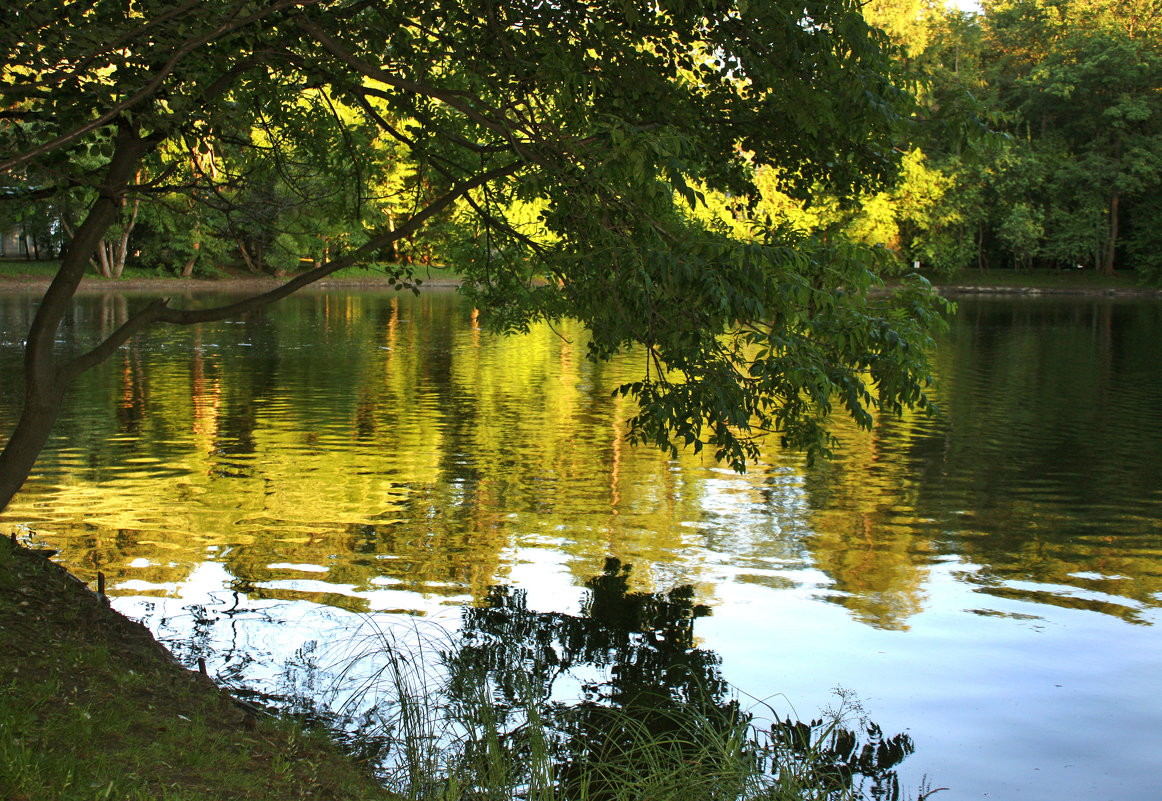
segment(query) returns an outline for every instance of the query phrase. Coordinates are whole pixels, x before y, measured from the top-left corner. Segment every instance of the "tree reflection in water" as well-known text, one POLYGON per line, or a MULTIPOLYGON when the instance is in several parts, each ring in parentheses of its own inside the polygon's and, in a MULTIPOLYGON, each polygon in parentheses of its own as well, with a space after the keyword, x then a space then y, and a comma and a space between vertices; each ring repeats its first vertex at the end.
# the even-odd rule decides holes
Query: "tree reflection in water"
POLYGON ((475 744, 481 749, 502 748, 516 765, 550 762, 552 781, 563 797, 625 798, 625 783, 647 781, 650 774, 681 775, 711 779, 711 798, 899 798, 896 767, 914 748, 907 734, 885 737, 875 724, 863 724, 859 735, 842 714, 808 723, 786 719, 760 725, 756 712, 743 709, 719 671, 720 657, 695 645, 694 621, 711 610, 695 603, 692 586, 682 586, 665 593, 630 592, 628 579, 631 567, 609 558, 602 574, 587 582, 588 594, 580 615, 529 610, 524 590, 493 587, 484 606, 464 609, 460 642, 447 652, 450 704, 461 716, 479 715, 483 691, 497 738, 475 744), (579 689, 580 699, 567 697, 566 687, 579 689), (711 758, 736 765, 704 764, 711 758))

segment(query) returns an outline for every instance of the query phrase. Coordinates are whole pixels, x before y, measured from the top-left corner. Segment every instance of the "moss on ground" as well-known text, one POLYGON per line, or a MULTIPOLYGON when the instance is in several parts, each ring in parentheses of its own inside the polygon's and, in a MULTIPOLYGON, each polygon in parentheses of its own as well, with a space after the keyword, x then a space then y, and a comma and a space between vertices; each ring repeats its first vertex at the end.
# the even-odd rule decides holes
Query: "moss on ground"
POLYGON ((45 801, 81 799, 168 799, 175 801, 210 799, 390 799, 364 767, 345 756, 322 734, 305 731, 295 722, 246 712, 207 678, 181 667, 144 627, 114 612, 92 591, 41 553, 17 546, 7 538, 0 539, 0 797, 9 801, 45 801))

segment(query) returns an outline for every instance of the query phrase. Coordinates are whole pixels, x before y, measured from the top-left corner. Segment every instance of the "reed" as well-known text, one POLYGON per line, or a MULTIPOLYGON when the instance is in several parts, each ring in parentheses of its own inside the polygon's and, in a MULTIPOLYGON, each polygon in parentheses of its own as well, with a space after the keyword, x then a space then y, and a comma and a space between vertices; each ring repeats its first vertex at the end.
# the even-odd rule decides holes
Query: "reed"
MULTIPOLYGON (((370 632, 354 640, 338 660, 332 697, 342 717, 361 721, 363 736, 372 736, 381 746, 376 769, 388 789, 407 801, 774 801, 852 801, 867 798, 902 798, 892 768, 912 750, 906 735, 886 739, 874 724, 867 724, 859 706, 849 694, 840 694, 838 705, 810 723, 778 718, 768 703, 757 702, 726 714, 708 698, 692 697, 676 708, 627 708, 538 696, 531 685, 520 688, 515 703, 498 690, 487 669, 468 677, 449 675, 447 638, 442 630, 409 627, 402 638, 371 625, 370 632)), ((923 786, 916 797, 927 797, 923 786)))

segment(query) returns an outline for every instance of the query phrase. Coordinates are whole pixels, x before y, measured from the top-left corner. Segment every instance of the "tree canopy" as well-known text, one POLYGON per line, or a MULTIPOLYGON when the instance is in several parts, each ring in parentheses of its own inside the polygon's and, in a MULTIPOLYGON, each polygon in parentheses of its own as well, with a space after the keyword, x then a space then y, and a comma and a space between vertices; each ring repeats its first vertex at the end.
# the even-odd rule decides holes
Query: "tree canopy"
POLYGON ((896 249, 937 269, 953 273, 971 266, 1089 268, 1112 275, 1116 269, 1134 268, 1142 280, 1157 282, 1162 270, 1159 191, 1162 182, 1162 7, 1157 0, 984 0, 979 13, 964 13, 934 3, 917 11, 909 0, 883 0, 867 8, 907 49, 906 67, 923 87, 911 145, 926 156, 926 170, 907 175, 893 196, 889 224, 881 224, 875 233, 897 237, 896 249), (903 202, 936 187, 920 204, 903 202))
MULTIPOLYGON (((769 430, 815 452, 826 449, 825 417, 836 403, 866 426, 876 410, 928 405, 922 345, 937 310, 918 283, 889 298, 870 295, 872 251, 768 224, 750 212, 760 196, 754 179, 763 169, 778 168, 783 192, 802 200, 823 188, 841 200, 889 181, 897 169, 899 124, 910 103, 884 34, 869 26, 852 0, 608 0, 189 0, 30 1, 10 14, 0 35, 0 206, 54 202, 70 228, 60 266, 27 334, 24 413, 0 458, 0 506, 20 488, 45 440, 70 380, 152 325, 190 324, 246 313, 347 266, 392 258, 401 242, 432 223, 450 221, 468 292, 498 331, 522 330, 535 320, 576 317, 593 330, 591 357, 601 359, 633 347, 643 353, 644 377, 620 389, 638 400, 633 436, 666 448, 708 446, 740 470, 755 450, 753 437, 769 430), (91 258, 116 261, 125 226, 148 225, 171 234, 175 260, 188 264, 204 245, 198 231, 211 223, 232 229, 244 253, 312 254, 315 266, 273 290, 220 307, 182 307, 163 298, 144 306, 110 337, 85 353, 58 353, 54 337, 91 258), (747 235, 697 212, 711 190, 733 199, 747 235)), ((405 286, 412 282, 408 266, 395 265, 391 275, 405 286)))

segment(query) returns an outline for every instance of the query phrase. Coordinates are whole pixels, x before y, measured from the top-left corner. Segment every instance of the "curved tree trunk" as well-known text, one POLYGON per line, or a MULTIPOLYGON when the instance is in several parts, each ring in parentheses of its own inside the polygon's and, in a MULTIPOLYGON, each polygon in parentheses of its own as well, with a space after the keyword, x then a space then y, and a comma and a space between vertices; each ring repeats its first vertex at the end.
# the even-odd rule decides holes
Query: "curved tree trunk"
POLYGON ((38 309, 31 325, 25 347, 24 368, 24 409, 0 456, 0 512, 5 508, 25 481, 50 434, 59 412, 69 378, 55 357, 55 343, 60 323, 71 306, 73 298, 93 254, 104 245, 105 234, 117 218, 126 192, 149 145, 128 123, 122 123, 118 132, 115 149, 97 198, 63 254, 61 264, 38 309))
MULTIPOLYGON (((134 199, 130 220, 124 223, 124 229, 115 247, 115 258, 111 264, 112 272, 111 278, 120 278, 124 270, 127 258, 129 246, 129 240, 135 225, 139 210, 140 202, 140 196, 134 199)), ((135 182, 140 182, 141 173, 139 169, 135 177, 135 182)))
POLYGON ((200 249, 200 230, 195 226, 195 240, 192 246, 193 254, 185 263, 182 267, 180 274, 182 278, 188 278, 192 277, 199 253, 200 249))
POLYGON ((108 278, 112 277, 112 268, 110 264, 110 256, 108 244, 103 237, 96 247, 95 252, 96 252, 95 261, 91 257, 90 261, 94 262, 96 267, 96 271, 101 277, 108 278))
POLYGON ((245 264, 249 272, 256 275, 261 273, 260 267, 261 265, 261 249, 257 254, 257 264, 256 258, 251 255, 247 249, 246 245, 239 240, 238 245, 245 264))

